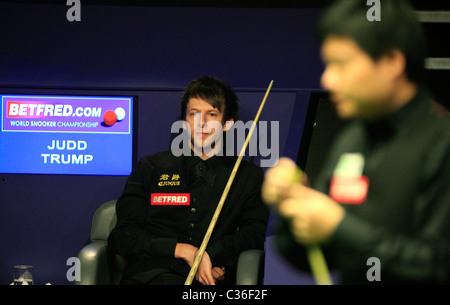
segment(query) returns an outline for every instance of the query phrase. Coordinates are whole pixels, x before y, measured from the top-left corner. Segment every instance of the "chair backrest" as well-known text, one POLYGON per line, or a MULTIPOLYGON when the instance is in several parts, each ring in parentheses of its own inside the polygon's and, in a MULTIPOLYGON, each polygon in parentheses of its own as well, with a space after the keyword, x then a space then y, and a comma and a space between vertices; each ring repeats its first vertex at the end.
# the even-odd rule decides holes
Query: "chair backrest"
POLYGON ((92 222, 90 240, 104 240, 106 241, 110 233, 116 224, 117 221, 115 208, 117 200, 113 200, 103 204, 98 208, 94 214, 92 222))
MULTIPOLYGON (((110 233, 116 225, 117 221, 116 212, 115 208, 117 200, 112 200, 103 204, 98 208, 94 214, 92 222, 91 231, 91 235, 90 237, 91 241, 102 240, 106 242, 110 233)), ((119 283, 121 278, 122 272, 128 262, 122 257, 114 254, 110 254, 108 261, 110 278, 111 284, 115 285, 119 283)))

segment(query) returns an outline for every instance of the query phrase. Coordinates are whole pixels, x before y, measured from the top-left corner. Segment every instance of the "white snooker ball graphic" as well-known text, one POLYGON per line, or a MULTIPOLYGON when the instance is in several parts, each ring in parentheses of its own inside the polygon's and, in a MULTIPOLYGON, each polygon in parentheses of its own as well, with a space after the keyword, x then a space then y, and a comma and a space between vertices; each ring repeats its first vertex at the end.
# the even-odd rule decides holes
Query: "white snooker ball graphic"
POLYGON ((117 107, 114 111, 117 116, 117 121, 120 121, 124 119, 126 114, 124 109, 121 107, 117 107))

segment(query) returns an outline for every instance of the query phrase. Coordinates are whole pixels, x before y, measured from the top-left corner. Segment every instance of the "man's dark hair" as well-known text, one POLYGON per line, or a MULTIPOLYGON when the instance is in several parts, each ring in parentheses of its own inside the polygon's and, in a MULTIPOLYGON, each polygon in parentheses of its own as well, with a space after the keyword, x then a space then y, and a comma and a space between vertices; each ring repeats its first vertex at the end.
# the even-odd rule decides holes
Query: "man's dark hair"
POLYGON ((373 60, 377 60, 391 51, 397 49, 406 57, 406 74, 409 80, 419 84, 424 82, 425 78, 425 72, 424 65, 426 50, 426 44, 424 32, 416 14, 412 6, 405 0, 380 0, 380 21, 369 21, 367 17, 367 13, 372 6, 366 4, 366 0, 345 0, 334 2, 330 8, 322 17, 319 23, 318 30, 319 38, 322 43, 329 36, 347 37, 353 39, 373 60))
POLYGON ((224 120, 226 121, 232 118, 235 122, 237 120, 239 112, 238 99, 232 87, 225 81, 212 76, 202 76, 197 79, 191 81, 185 89, 181 101, 181 118, 185 120, 187 105, 191 98, 199 98, 204 100, 210 104, 210 105, 224 113, 224 120))

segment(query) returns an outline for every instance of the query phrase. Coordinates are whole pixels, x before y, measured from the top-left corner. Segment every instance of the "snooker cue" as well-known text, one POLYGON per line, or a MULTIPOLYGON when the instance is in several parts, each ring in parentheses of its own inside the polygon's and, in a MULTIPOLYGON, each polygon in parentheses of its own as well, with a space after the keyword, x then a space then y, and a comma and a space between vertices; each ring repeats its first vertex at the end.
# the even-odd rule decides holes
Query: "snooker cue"
POLYGON ((306 247, 306 252, 309 264, 313 274, 315 280, 318 285, 333 285, 330 274, 328 270, 327 264, 323 254, 319 246, 317 245, 310 245, 306 247))
MULTIPOLYGON (((321 249, 318 245, 314 244, 305 246, 308 262, 312 272, 315 282, 319 285, 333 285, 331 278, 327 265, 325 258, 321 249)), ((303 173, 298 167, 294 177, 293 181, 301 183, 303 173)))
POLYGON ((230 189, 249 142, 251 136, 255 128, 261 112, 263 108, 269 93, 273 84, 273 79, 269 85, 267 89, 258 111, 253 122, 241 151, 232 171, 224 190, 211 221, 208 228, 201 245, 196 254, 193 265, 191 267, 190 271, 184 285, 191 285, 198 268, 199 264, 201 260, 211 235, 221 211, 230 189))

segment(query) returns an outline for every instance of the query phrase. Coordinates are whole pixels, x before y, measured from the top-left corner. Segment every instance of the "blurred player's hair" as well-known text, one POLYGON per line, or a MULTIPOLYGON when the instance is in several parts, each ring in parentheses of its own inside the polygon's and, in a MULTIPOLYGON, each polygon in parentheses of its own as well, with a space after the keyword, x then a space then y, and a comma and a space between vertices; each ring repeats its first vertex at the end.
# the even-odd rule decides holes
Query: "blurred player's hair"
POLYGON ((323 42, 327 37, 332 36, 351 38, 375 61, 393 50, 398 50, 406 57, 406 75, 410 81, 421 85, 425 80, 425 70, 424 65, 426 54, 426 41, 423 29, 413 8, 406 0, 380 0, 380 21, 369 21, 367 15, 372 6, 367 4, 365 0, 344 0, 340 1, 335 1, 322 17, 319 22, 318 29, 319 40, 323 42))

